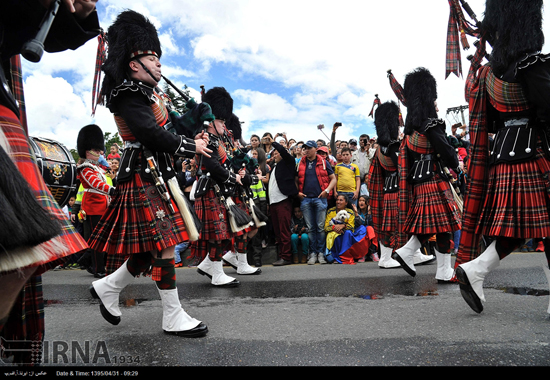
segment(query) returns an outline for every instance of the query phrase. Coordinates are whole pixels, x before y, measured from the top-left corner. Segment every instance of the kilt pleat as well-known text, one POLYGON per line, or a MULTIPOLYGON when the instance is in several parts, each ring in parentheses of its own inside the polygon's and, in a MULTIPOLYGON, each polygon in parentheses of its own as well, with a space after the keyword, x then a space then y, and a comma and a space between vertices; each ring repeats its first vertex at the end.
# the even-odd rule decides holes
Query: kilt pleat
POLYGON ((40 205, 51 214, 53 218, 60 222, 62 231, 60 235, 40 245, 41 249, 46 252, 47 258, 43 258, 28 265, 42 265, 41 271, 50 269, 66 260, 68 256, 82 251, 88 248, 86 242, 74 228, 58 204, 48 188, 39 169, 28 141, 27 134, 16 115, 9 109, 0 105, 0 127, 8 141, 10 148, 10 157, 28 183, 32 193, 40 205))
POLYGON ((423 234, 434 234, 448 232, 453 232, 460 229, 460 216, 459 211, 452 194, 449 183, 444 181, 436 174, 433 178, 425 182, 413 185, 413 195, 404 228, 405 233, 416 235, 423 234))
POLYGON ((196 213, 199 219, 204 224, 200 234, 200 240, 213 240, 218 241, 232 239, 233 237, 226 208, 215 195, 214 189, 209 189, 204 196, 196 198, 194 204, 196 213))
POLYGON ((476 232, 488 236, 496 237, 535 238, 542 238, 550 235, 549 189, 548 176, 550 172, 550 161, 544 157, 543 152, 539 151, 536 159, 531 161, 516 163, 500 163, 490 167, 487 190, 478 226, 476 232))
POLYGON ((383 196, 383 215, 381 227, 381 231, 393 233, 397 231, 398 227, 399 208, 398 203, 399 196, 399 192, 395 192, 391 193, 385 193, 383 196))
POLYGON ((159 251, 188 240, 188 236, 185 228, 183 219, 175 203, 170 200, 176 212, 172 213, 168 208, 154 184, 142 180, 138 172, 131 181, 120 183, 117 187, 110 204, 95 228, 88 242, 92 249, 109 254, 124 255, 140 253, 150 251, 159 251))

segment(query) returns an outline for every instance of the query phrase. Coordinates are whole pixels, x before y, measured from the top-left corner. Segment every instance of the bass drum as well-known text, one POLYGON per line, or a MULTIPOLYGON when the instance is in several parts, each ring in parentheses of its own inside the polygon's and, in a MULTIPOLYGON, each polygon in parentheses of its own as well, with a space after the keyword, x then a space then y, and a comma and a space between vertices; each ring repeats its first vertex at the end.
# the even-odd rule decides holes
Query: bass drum
POLYGON ((39 169, 49 190, 61 208, 68 204, 70 197, 76 195, 77 182, 76 171, 76 163, 70 151, 62 144, 56 141, 50 139, 34 137, 30 136, 28 141, 34 152, 39 169))

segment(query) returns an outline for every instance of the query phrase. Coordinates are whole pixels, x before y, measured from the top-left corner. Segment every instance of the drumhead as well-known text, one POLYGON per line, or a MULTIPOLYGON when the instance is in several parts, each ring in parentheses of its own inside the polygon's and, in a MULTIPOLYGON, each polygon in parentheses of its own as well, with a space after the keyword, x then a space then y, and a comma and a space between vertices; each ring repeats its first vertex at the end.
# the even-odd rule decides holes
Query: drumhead
POLYGON ((76 163, 72 155, 65 145, 55 140, 30 136, 29 139, 35 155, 37 164, 47 186, 60 207, 64 207, 68 202, 71 196, 76 194, 77 181, 76 174, 76 163))

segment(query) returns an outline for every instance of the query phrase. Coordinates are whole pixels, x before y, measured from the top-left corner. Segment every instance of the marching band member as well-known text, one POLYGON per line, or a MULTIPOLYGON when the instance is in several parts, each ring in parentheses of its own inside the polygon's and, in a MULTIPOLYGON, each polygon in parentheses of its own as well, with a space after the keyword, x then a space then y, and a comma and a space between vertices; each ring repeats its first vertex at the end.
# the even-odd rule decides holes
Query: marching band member
POLYGON ((414 257, 415 253, 425 241, 436 234, 436 255, 437 263, 436 280, 445 282, 452 280, 454 273, 451 263, 452 235, 454 231, 460 229, 460 216, 458 207, 454 199, 448 177, 444 170, 447 167, 458 171, 458 159, 454 149, 446 140, 445 122, 437 117, 437 110, 436 106, 437 92, 435 79, 427 69, 419 68, 407 74, 404 84, 404 94, 407 101, 407 114, 404 131, 405 135, 399 150, 399 216, 400 248, 395 251, 393 257, 409 275, 415 276, 414 257), (409 240, 405 243, 403 236, 410 235, 409 240))
MULTIPOLYGON (((249 156, 240 150, 239 142, 241 138, 242 131, 239 118, 234 113, 226 123, 228 133, 226 134, 228 142, 233 148, 231 159, 234 167, 241 175, 250 174, 252 181, 251 185, 257 184, 261 179, 261 173, 257 173, 257 166, 249 156)), ((247 253, 248 242, 258 233, 258 226, 254 224, 235 234, 233 249, 225 253, 222 260, 234 268, 241 275, 257 275, 261 273, 261 268, 254 268, 248 264, 247 253)), ((245 212, 249 215, 254 214, 253 195, 250 186, 240 186, 238 185, 235 190, 235 203, 245 212)))
MULTIPOLYGON (((41 285, 41 274, 65 261, 68 256, 87 249, 87 243, 73 227, 49 190, 39 169, 29 143, 22 83, 20 55, 26 43, 35 38, 52 0, 6 0, 0 2, 0 27, 1 31, 0 46, 0 156, 2 164, 0 183, 1 202, 0 223, 0 244, 3 248, 0 257, 0 285, 2 292, 0 299, 0 331, 4 340, 18 340, 20 355, 14 358, 14 363, 30 363, 31 350, 30 344, 41 344, 44 332, 44 315, 41 285)), ((43 42, 44 51, 51 53, 78 48, 99 34, 100 28, 94 0, 63 0, 43 42)))
MULTIPOLYGON (((101 153, 105 150, 104 143, 104 134, 100 127, 94 124, 90 124, 82 128, 79 133, 77 140, 77 152, 82 159, 77 166, 77 176, 83 188, 83 193, 78 212, 78 214, 82 216, 84 231, 83 235, 85 239, 89 238, 97 223, 106 210, 108 206, 110 198, 115 189, 112 185, 111 181, 107 179, 105 172, 100 166, 98 161, 101 153)), ((105 274, 105 266, 104 253, 90 250, 91 264, 94 277, 103 277, 105 274)))
POLYGON ((471 156, 468 170, 469 184, 464 203, 464 222, 457 259, 456 276, 459 282, 462 296, 470 307, 477 313, 482 312, 484 303, 483 283, 486 275, 497 267, 503 259, 530 238, 545 238, 546 263, 543 268, 549 282, 550 245, 547 238, 550 234, 549 192, 550 188, 550 138, 548 127, 550 103, 550 56, 541 54, 544 38, 542 27, 542 0, 523 1, 503 0, 487 0, 484 19, 481 25, 481 40, 473 59, 466 85, 470 111, 470 126, 471 156), (485 41, 493 45, 488 64, 481 66, 481 61, 485 56, 485 41), (479 253, 482 235, 493 240, 483 252, 479 253), (493 147, 489 149, 488 137, 491 132, 495 134, 493 147))
POLYGON ((243 170, 236 173, 232 165, 230 152, 225 144, 226 124, 233 115, 233 100, 224 87, 215 87, 204 93, 202 101, 210 105, 215 120, 209 123, 206 131, 209 136, 209 147, 213 152, 210 157, 203 157, 197 161, 198 169, 201 174, 197 181, 194 204, 197 216, 203 223, 199 241, 192 244, 196 257, 205 257, 197 267, 198 274, 205 275, 211 279, 211 284, 218 287, 233 287, 241 285, 238 280, 224 273, 222 256, 226 252, 233 250, 233 239, 250 224, 251 219, 233 200, 237 186, 250 186, 255 179, 243 170))
POLYGON ((380 240, 379 244, 381 253, 378 265, 382 268, 395 268, 401 265, 391 257, 393 251, 396 247, 398 226, 398 208, 399 186, 398 159, 400 142, 398 138, 399 130, 399 108, 395 102, 385 102, 379 106, 375 112, 375 126, 377 134, 377 141, 379 145, 373 158, 368 177, 373 221, 373 227, 380 240))
POLYGON ((105 74, 101 93, 106 105, 113 114, 120 136, 125 144, 117 179, 117 187, 107 210, 102 217, 88 242, 92 249, 119 257, 129 257, 118 269, 101 279, 93 282, 90 290, 94 298, 100 299, 100 310, 103 317, 111 324, 120 324, 119 294, 137 275, 150 273, 155 282, 162 300, 163 312, 162 327, 165 333, 188 337, 205 336, 208 330, 205 324, 189 316, 181 306, 178 295, 174 262, 174 246, 188 239, 182 216, 175 201, 170 195, 165 182, 176 175, 172 157, 181 155, 191 157, 196 154, 207 154, 211 152, 206 147, 206 141, 201 134, 194 140, 170 132, 165 128, 170 118, 162 97, 155 89, 161 78, 161 48, 156 29, 149 20, 137 12, 129 10, 121 13, 109 28, 107 33, 108 55, 102 68, 105 74))

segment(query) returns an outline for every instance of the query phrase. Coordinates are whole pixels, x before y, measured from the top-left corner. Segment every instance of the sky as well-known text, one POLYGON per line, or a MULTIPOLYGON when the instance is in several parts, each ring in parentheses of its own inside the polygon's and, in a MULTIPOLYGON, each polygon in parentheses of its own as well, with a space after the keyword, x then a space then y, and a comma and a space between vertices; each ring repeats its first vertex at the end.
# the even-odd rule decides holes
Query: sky
MULTIPOLYGON (((234 101, 234 112, 243 124, 243 139, 248 142, 252 134, 283 133, 296 140, 329 140, 334 122, 342 122, 335 138, 342 140, 356 139, 363 133, 376 136, 373 118, 369 116, 376 93, 382 102, 397 99, 390 87, 386 72, 390 69, 402 85, 407 73, 418 67, 427 67, 437 80, 439 117, 446 120, 449 132, 451 124, 468 120, 468 113, 446 112, 451 108, 467 105, 464 95, 464 85, 469 66, 467 56, 474 53, 473 38, 469 36, 470 50, 461 50, 463 75, 459 77, 452 74, 445 79, 445 55, 447 28, 450 10, 446 0, 387 0, 383 1, 361 0, 280 0, 276 1, 254 0, 99 0, 97 7, 101 26, 106 31, 120 11, 132 9, 148 17, 157 28, 163 51, 161 59, 163 75, 180 88, 187 85, 196 99, 200 101, 200 86, 204 85, 207 90, 216 86, 226 87, 234 101)), ((70 149, 76 148, 77 132, 86 124, 96 123, 106 132, 117 133, 113 117, 107 108, 100 106, 92 117, 92 89, 98 39, 93 39, 77 50, 44 55, 40 63, 23 62, 24 87, 30 136, 54 139, 70 149)), ((485 0, 468 0, 479 21, 483 18, 485 0)), ((545 17, 544 30, 550 27, 545 17)), ((404 118, 407 109, 402 106, 404 118)))

